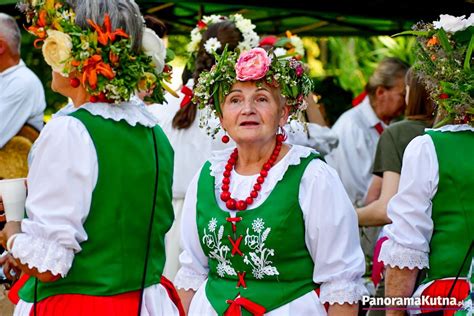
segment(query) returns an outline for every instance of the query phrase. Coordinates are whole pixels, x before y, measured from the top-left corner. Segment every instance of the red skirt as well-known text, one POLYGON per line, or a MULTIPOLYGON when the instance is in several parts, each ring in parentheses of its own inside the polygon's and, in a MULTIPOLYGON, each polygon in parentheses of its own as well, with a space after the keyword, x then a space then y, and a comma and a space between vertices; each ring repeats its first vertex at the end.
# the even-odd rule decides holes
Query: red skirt
MULTIPOLYGON (((52 296, 40 301, 36 305, 36 316, 64 315, 73 316, 102 316, 106 315, 123 316, 129 316, 138 315, 139 300, 140 296, 140 291, 135 291, 111 296, 95 296, 79 294, 64 294, 52 296)), ((174 285, 169 280, 162 276, 160 283, 167 291, 170 298, 176 306, 180 316, 184 316, 184 310, 174 285)), ((29 277, 25 275, 10 289, 9 298, 13 303, 17 304, 19 300, 18 295, 19 290, 29 277)), ((29 315, 34 316, 33 307, 29 315)))
MULTIPOLYGON (((460 307, 464 299, 468 296, 469 292, 469 285, 467 281, 463 279, 458 279, 451 293, 450 297, 456 299, 458 306, 446 306, 446 308, 443 312, 443 316, 452 316, 456 311, 455 309, 460 307)), ((442 279, 440 280, 436 280, 425 289, 424 289, 421 296, 438 297, 447 297, 454 282, 454 279, 442 279)), ((437 305, 421 305, 421 312, 424 313, 432 312, 435 310, 442 310, 445 306, 437 305)))

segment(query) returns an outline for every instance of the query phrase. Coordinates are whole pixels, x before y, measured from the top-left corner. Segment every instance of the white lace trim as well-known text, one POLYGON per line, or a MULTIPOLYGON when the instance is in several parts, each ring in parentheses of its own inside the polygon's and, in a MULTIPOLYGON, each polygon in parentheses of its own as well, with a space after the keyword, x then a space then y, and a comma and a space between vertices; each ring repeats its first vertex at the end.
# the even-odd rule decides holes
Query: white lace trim
POLYGON ((118 105, 117 104, 101 103, 86 103, 77 109, 85 109, 93 115, 102 117, 106 119, 110 119, 118 122, 122 120, 126 121, 129 125, 134 126, 138 124, 147 127, 153 127, 159 123, 154 116, 146 108, 143 102, 139 99, 134 97, 129 102, 125 102, 118 105))
POLYGON ((71 267, 74 257, 74 253, 72 249, 68 249, 56 242, 35 236, 35 237, 22 233, 17 236, 14 242, 11 252, 14 257, 19 259, 23 264, 27 264, 30 269, 35 268, 41 273, 49 271, 54 275, 61 274, 62 278, 66 275, 71 267))
POLYGON ((453 125, 446 125, 436 129, 430 128, 425 129, 425 131, 434 130, 434 131, 447 132, 456 132, 469 131, 473 131, 474 133, 474 127, 471 126, 467 124, 459 124, 453 125))
POLYGON ((183 267, 177 273, 173 282, 173 283, 177 289, 192 290, 197 291, 207 278, 207 275, 201 275, 183 267))
MULTIPOLYGON (((291 145, 289 152, 274 166, 278 166, 280 172, 276 173, 269 172, 266 181, 270 180, 272 184, 278 183, 283 177, 290 165, 298 165, 302 159, 308 157, 312 153, 318 153, 313 149, 308 147, 296 145, 291 145)), ((220 188, 223 176, 223 173, 228 160, 234 148, 231 148, 212 152, 211 158, 209 160, 211 164, 210 168, 211 174, 216 179, 215 184, 216 189, 220 188)), ((263 186, 261 193, 260 194, 263 196, 270 191, 272 191, 274 187, 273 185, 263 186)))
POLYGON ((343 280, 332 281, 324 283, 321 286, 320 299, 323 304, 325 303, 334 304, 336 303, 341 305, 345 303, 354 304, 361 300, 363 295, 368 295, 368 291, 364 284, 362 279, 357 280, 353 280, 341 279, 343 280))
POLYGON ((383 261, 385 265, 388 265, 393 268, 397 267, 400 268, 407 268, 412 269, 416 268, 421 269, 429 267, 429 258, 428 253, 418 250, 408 248, 394 241, 389 239, 383 243, 380 253, 379 257, 379 261, 383 261))

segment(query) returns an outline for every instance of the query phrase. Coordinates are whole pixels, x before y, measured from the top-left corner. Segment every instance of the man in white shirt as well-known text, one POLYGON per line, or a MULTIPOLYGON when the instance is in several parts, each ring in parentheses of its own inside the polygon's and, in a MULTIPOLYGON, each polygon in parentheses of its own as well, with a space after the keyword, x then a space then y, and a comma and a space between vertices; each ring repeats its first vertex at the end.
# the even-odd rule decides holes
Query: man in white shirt
POLYGON ((21 32, 14 18, 4 13, 0 13, 0 150, 11 139, 15 136, 26 123, 40 131, 43 126, 43 113, 46 106, 45 99, 44 90, 41 82, 38 78, 24 63, 20 58, 20 54, 21 32))
POLYGON ((366 87, 367 95, 360 105, 347 111, 341 115, 332 128, 339 140, 339 145, 326 156, 326 162, 337 170, 345 188, 354 206, 362 206, 372 177, 372 167, 377 143, 381 133, 386 126, 404 110, 405 86, 404 77, 408 68, 403 62, 395 58, 386 58, 379 63, 377 68, 370 78, 366 87))

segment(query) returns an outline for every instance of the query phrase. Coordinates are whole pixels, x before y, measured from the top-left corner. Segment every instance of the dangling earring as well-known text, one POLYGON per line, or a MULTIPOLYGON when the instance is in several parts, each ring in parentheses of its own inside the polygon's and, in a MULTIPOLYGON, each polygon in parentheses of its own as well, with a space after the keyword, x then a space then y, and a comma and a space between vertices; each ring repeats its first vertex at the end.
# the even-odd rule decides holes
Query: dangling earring
POLYGON ((276 136, 277 141, 279 142, 283 142, 287 139, 287 135, 283 127, 279 126, 277 135, 276 136))
POLYGON ((78 78, 74 77, 75 78, 70 78, 70 85, 74 88, 75 88, 79 87, 80 83, 80 80, 78 78))
POLYGON ((225 135, 222 136, 221 141, 226 144, 226 142, 227 144, 230 140, 229 136, 228 136, 226 131, 224 129, 225 135))

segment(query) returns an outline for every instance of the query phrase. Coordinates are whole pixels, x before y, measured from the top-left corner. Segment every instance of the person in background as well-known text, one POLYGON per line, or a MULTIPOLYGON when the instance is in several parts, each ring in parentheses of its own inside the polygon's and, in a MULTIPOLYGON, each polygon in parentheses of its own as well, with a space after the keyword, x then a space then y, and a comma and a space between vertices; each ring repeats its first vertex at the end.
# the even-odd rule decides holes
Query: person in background
MULTIPOLYGON (((343 113, 332 127, 339 140, 338 146, 329 153, 325 158, 329 165, 336 169, 349 196, 354 206, 359 207, 364 205, 366 197, 372 176, 372 170, 377 143, 385 127, 394 119, 404 112, 405 104, 405 76, 408 66, 397 58, 384 58, 379 64, 369 79, 366 87, 367 95, 359 105, 343 113)), ((369 264, 372 260, 375 244, 380 230, 376 228, 361 227, 360 231, 361 235, 361 244, 369 264)))
MULTIPOLYGON (((384 230, 389 239, 383 243, 379 258, 386 266, 385 296, 401 298, 407 297, 424 298, 420 306, 409 306, 412 313, 436 313, 440 315, 473 315, 472 275, 474 264, 474 170, 472 159, 474 155, 474 101, 472 93, 474 78, 472 52, 469 48, 469 40, 464 40, 461 35, 469 34, 472 42, 472 28, 474 24, 474 13, 469 18, 441 15, 440 20, 429 23, 420 22, 416 24, 418 43, 415 64, 419 70, 423 82, 438 106, 434 129, 427 130, 424 135, 414 138, 408 145, 404 153, 398 191, 388 204, 387 212, 391 223, 384 230), (417 285, 417 275, 424 268, 427 276, 417 285), (441 44, 441 36, 447 36, 452 40, 441 44), (464 302, 464 311, 456 311, 464 302), (454 29, 450 21, 457 21, 454 29), (433 302, 430 298, 439 299, 433 302)), ((407 307, 402 303, 386 313, 391 316, 404 314, 407 307)))
POLYGON ((394 119, 404 112, 405 104, 405 74, 408 68, 403 62, 395 58, 385 58, 379 64, 369 79, 366 89, 368 94, 360 105, 343 113, 332 127, 339 140, 339 144, 326 158, 328 163, 336 169, 352 202, 356 206, 364 205, 366 195, 372 176, 371 171, 373 164, 377 142, 384 128, 394 119))
POLYGON ((431 127, 434 119, 435 105, 418 76, 413 68, 410 68, 405 77, 406 85, 406 102, 407 106, 404 114, 405 118, 403 121, 397 122, 389 126, 382 134, 378 142, 374 162, 373 170, 374 178, 381 178, 373 181, 371 187, 374 186, 374 181, 381 181, 382 186, 379 192, 378 198, 363 207, 356 209, 358 216, 360 226, 381 226, 390 223, 387 213, 387 204, 397 191, 402 167, 402 162, 403 154, 409 142, 415 137, 423 134, 426 128, 431 127))
MULTIPOLYGON (((415 137, 423 134, 426 128, 431 127, 434 119, 435 105, 418 76, 414 69, 410 68, 407 73, 405 78, 406 84, 406 102, 405 119, 390 125, 382 134, 378 142, 373 171, 374 175, 374 179, 380 178, 381 186, 378 197, 366 206, 356 209, 358 216, 359 226, 381 226, 390 223, 387 213, 387 205, 389 201, 397 192, 401 173, 403 153, 409 142, 415 137)), ((381 246, 386 239, 382 230, 375 247, 372 270, 372 280, 376 289, 375 297, 384 297, 383 263, 378 262, 378 254, 381 246)), ((368 316, 385 315, 385 311, 381 310, 372 310, 368 312, 368 316)), ((370 306, 373 307, 383 308, 385 306, 370 306)), ((373 181, 371 187, 377 182, 373 181)))
POLYGON ((154 48, 160 43, 160 39, 145 27, 138 5, 132 0, 82 0, 67 2, 55 0, 43 2, 23 2, 20 6, 31 19, 32 23, 27 29, 43 40, 42 52, 45 60, 52 69, 52 89, 71 99, 75 111, 55 117, 43 129, 31 155, 31 166, 28 176, 28 194, 25 205, 27 217, 20 222, 9 221, 0 234, 0 241, 9 252, 9 256, 23 272, 22 282, 18 281, 15 315, 134 315, 153 316, 184 315, 173 284, 161 275, 166 260, 164 238, 173 221, 171 186, 172 182, 173 154, 170 144, 154 118, 146 109, 144 104, 130 99, 136 91, 151 90, 149 96, 156 102, 163 102, 163 88, 159 80, 165 59, 154 48), (97 43, 88 39, 97 37, 97 43))
POLYGON ((44 91, 41 81, 25 64, 20 57, 21 33, 16 20, 12 17, 4 13, 0 13, 0 179, 25 177, 27 172, 27 156, 32 144, 36 139, 43 126, 43 116, 46 105, 44 91))
MULTIPOLYGON (((185 194, 189 184, 204 162, 210 157, 213 150, 225 148, 232 144, 222 142, 222 137, 226 138, 223 132, 212 137, 208 135, 209 131, 200 127, 200 117, 202 112, 193 100, 193 89, 200 74, 210 69, 215 63, 213 52, 221 53, 225 46, 230 50, 247 47, 251 48, 258 44, 258 35, 252 31, 254 27, 251 21, 238 14, 229 16, 205 16, 191 33, 191 41, 188 46, 188 52, 192 55, 183 75, 183 86, 178 93, 179 99, 170 94, 166 94, 166 102, 162 104, 152 104, 146 108, 155 116, 170 142, 174 150, 173 197, 173 204, 175 215, 175 221, 166 238, 167 261, 165 267, 164 274, 172 280, 179 268, 179 262, 178 257, 181 252, 180 242, 181 213, 185 194), (192 69, 192 74, 187 68, 192 69)), ((216 128, 219 123, 216 119, 212 128, 216 128)))

